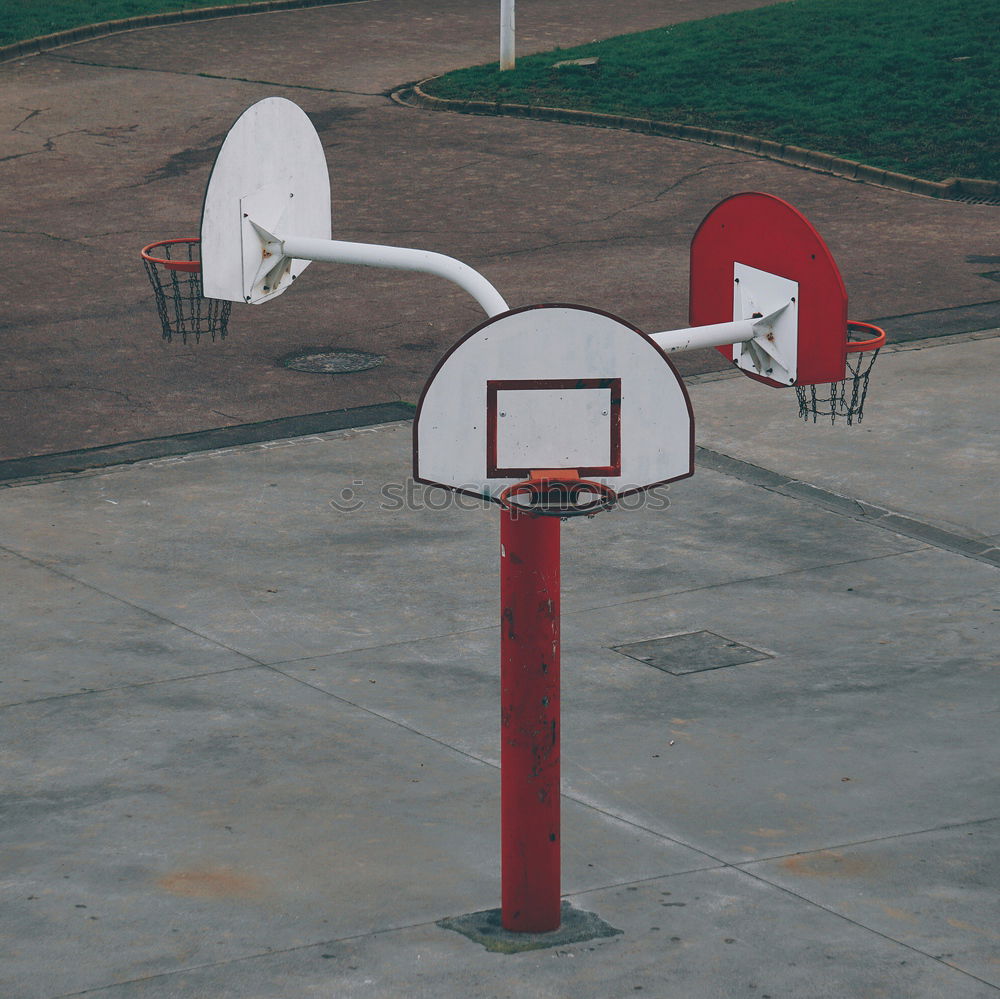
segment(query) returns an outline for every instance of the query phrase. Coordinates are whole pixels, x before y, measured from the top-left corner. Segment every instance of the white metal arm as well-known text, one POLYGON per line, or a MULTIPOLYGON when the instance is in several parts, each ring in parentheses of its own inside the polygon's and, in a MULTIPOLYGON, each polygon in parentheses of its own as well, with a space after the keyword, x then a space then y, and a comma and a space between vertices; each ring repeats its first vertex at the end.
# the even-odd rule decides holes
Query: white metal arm
POLYGON ((753 339, 756 335, 757 319, 746 319, 725 323, 708 325, 655 333, 650 335, 660 348, 667 353, 742 343, 753 339))
POLYGON ((268 276, 281 270, 288 259, 295 259, 350 264, 422 272, 442 277, 459 286, 473 297, 490 318, 508 310, 508 305, 491 283, 474 269, 456 259, 436 252, 407 248, 304 237, 280 238, 253 224, 262 242, 262 262, 254 283, 263 282, 262 287, 267 290, 268 276))
MULTIPOLYGON (((728 322, 651 334, 651 339, 666 353, 729 345, 734 346, 734 361, 743 368, 790 385, 795 379, 797 323, 796 283, 737 265, 746 286, 734 311, 742 311, 744 317, 728 322)), ((269 232, 251 218, 247 219, 260 241, 260 262, 250 288, 252 296, 266 296, 281 283, 293 259, 359 265, 427 273, 447 279, 469 293, 491 318, 510 310, 505 300, 486 278, 459 260, 433 251, 308 237, 282 237, 269 232)))
POLYGON ((789 312, 790 303, 786 303, 770 315, 652 334, 651 337, 664 352, 681 352, 694 349, 732 345, 734 349, 734 358, 741 367, 789 384, 795 379, 795 336, 797 332, 794 310, 789 312))
POLYGON ((426 250, 332 240, 322 240, 292 237, 283 241, 283 255, 295 258, 413 271, 436 275, 452 282, 470 294, 490 317, 508 311, 508 305, 492 284, 473 268, 450 256, 426 250))
POLYGON ((762 376, 780 384, 795 384, 797 375, 798 329, 798 286, 796 282, 737 263, 735 269, 734 321, 651 334, 652 338, 663 351, 669 353, 707 347, 733 346, 733 361, 744 370, 762 376))

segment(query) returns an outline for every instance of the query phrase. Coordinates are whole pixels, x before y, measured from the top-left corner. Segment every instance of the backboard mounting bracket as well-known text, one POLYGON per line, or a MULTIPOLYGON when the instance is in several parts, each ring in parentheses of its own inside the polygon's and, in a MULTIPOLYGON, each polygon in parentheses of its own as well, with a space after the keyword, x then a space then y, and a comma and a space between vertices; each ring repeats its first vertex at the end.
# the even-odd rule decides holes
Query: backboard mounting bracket
POLYGON ((243 239, 244 255, 244 286, 245 300, 254 305, 281 293, 287 285, 297 275, 291 274, 293 260, 283 254, 283 241, 248 216, 244 216, 244 227, 253 233, 246 232, 243 239))
POLYGON ((733 320, 755 318, 753 339, 734 343, 733 362, 743 370, 790 386, 796 382, 798 336, 798 282, 737 262, 734 266, 733 320))
POLYGON ((651 334, 651 338, 664 351, 668 353, 707 347, 732 346, 734 363, 749 373, 785 385, 795 384, 796 378, 798 338, 798 282, 739 263, 733 265, 733 294, 732 321, 651 334))

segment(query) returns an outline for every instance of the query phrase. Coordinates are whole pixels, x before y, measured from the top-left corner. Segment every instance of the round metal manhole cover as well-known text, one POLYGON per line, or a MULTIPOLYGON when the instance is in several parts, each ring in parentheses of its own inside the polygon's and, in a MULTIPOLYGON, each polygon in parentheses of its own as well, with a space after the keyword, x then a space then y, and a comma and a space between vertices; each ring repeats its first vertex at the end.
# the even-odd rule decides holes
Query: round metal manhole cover
POLYGON ((341 349, 301 352, 281 358, 279 363, 286 368, 307 373, 350 373, 370 369, 381 365, 386 358, 381 355, 362 351, 341 349))

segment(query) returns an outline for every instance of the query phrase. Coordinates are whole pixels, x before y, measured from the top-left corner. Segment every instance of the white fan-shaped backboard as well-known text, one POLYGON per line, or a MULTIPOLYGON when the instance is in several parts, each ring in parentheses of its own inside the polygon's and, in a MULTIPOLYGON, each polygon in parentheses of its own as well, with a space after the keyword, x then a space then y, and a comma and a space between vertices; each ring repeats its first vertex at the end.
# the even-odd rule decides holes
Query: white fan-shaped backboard
POLYGON ((414 477, 419 481, 495 500, 503 490, 537 470, 574 470, 584 478, 602 482, 623 495, 688 476, 693 472, 693 418, 685 387, 667 357, 645 333, 607 313, 576 306, 540 305, 505 313, 484 323, 457 343, 442 360, 424 388, 414 424, 414 477))
POLYGON ((264 258, 263 242, 253 223, 280 238, 298 237, 331 238, 331 203, 329 174, 321 141, 306 113, 291 101, 273 96, 251 106, 237 119, 219 151, 206 191, 201 222, 202 291, 206 297, 255 304, 280 295, 306 267, 309 261, 264 258))

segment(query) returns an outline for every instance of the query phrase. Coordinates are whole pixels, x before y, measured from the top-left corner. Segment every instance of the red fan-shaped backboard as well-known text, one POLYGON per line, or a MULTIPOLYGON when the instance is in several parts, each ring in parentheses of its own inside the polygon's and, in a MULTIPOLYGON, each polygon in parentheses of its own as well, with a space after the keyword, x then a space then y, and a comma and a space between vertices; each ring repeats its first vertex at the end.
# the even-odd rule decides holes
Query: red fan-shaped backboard
MULTIPOLYGON (((694 327, 733 320, 734 265, 741 264, 774 274, 798 283, 798 362, 796 385, 836 382, 845 378, 846 348, 847 296, 841 274, 825 242, 808 220, 790 204, 775 196, 754 192, 735 195, 721 202, 704 218, 691 243, 689 322, 694 327)), ((784 388, 783 384, 751 373, 755 379, 784 388)), ((719 347, 720 352, 732 359, 733 347, 719 347)))

